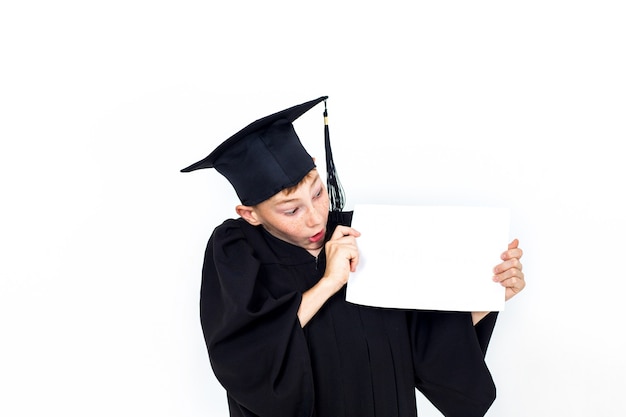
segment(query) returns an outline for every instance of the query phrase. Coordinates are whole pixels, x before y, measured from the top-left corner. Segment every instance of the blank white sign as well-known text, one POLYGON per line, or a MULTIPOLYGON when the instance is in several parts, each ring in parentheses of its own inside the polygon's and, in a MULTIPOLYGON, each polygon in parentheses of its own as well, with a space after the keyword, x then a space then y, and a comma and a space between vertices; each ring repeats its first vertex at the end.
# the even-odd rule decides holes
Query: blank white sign
POLYGON ((505 294, 503 286, 492 281, 494 267, 501 262, 500 254, 507 249, 510 221, 510 210, 505 208, 450 206, 423 206, 367 205, 355 205, 352 226, 362 233, 358 241, 360 256, 357 271, 351 275, 347 288, 347 301, 364 305, 393 308, 456 311, 500 311, 504 309, 505 294))

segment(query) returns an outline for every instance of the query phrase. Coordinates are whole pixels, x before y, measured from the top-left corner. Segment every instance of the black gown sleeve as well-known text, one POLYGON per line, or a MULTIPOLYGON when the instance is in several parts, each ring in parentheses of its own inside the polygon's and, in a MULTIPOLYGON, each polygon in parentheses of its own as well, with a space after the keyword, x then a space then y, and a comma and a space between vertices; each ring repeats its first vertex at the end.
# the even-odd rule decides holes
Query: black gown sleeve
POLYGON ((310 417, 313 407, 313 382, 305 338, 297 317, 301 294, 294 291, 277 298, 271 295, 258 278, 260 265, 250 244, 236 221, 228 221, 215 230, 207 246, 203 271, 200 312, 203 331, 212 367, 217 378, 228 393, 231 416, 252 416, 267 417, 276 415, 278 409, 282 415, 298 417, 310 417))
POLYGON ((484 356, 495 319, 495 314, 483 318, 486 322, 478 329, 472 324, 471 313, 442 312, 432 312, 420 311, 413 314, 411 321, 411 326, 416 386, 446 417, 483 417, 495 399, 495 385, 484 360, 484 356))

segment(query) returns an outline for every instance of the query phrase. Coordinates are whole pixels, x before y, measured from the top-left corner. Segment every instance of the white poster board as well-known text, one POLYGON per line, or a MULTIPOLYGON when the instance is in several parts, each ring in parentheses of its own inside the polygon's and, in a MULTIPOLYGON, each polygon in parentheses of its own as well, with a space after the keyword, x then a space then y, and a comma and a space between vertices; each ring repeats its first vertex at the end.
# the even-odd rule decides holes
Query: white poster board
POLYGON ((500 254, 507 249, 509 236, 510 210, 505 208, 449 206, 422 206, 366 205, 355 205, 352 226, 362 233, 358 241, 360 256, 357 271, 351 275, 347 287, 347 301, 358 304, 392 308, 457 311, 500 311, 504 309, 504 287, 492 281, 494 267, 501 262, 500 254))

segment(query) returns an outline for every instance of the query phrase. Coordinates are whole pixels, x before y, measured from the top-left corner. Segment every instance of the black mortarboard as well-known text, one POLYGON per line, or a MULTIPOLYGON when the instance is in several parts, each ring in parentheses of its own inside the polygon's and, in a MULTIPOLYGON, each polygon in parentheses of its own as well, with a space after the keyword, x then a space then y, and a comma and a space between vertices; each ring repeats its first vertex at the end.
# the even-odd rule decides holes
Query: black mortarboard
MULTIPOLYGON (((257 120, 227 139, 205 158, 180 171, 187 172, 205 168, 214 168, 230 181, 242 203, 246 205, 255 205, 269 198, 282 190, 298 184, 315 165, 312 158, 304 148, 292 124, 296 119, 320 102, 327 100, 327 95, 292 107, 257 120)), ((327 114, 325 109, 325 126, 327 170, 331 169, 333 174, 328 173, 329 180, 336 177, 328 135, 327 114)))

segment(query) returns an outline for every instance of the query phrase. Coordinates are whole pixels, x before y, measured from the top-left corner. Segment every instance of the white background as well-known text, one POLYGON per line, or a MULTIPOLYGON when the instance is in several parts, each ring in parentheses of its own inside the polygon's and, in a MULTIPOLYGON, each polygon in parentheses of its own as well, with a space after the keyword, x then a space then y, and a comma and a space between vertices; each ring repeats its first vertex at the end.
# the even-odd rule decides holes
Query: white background
MULTIPOLYGON (((181 174, 178 170, 201 158, 227 137, 254 119, 321 95, 328 95, 334 154, 351 207, 356 202, 412 204, 486 204, 512 207, 512 236, 521 239, 528 288, 501 313, 487 358, 498 387, 498 397, 488 416, 624 416, 623 379, 625 371, 623 325, 625 204, 623 196, 626 93, 626 11, 619 1, 523 1, 355 2, 350 6, 328 1, 211 2, 195 1, 8 1, 0 6, 0 416, 227 416, 224 393, 212 377, 198 320, 198 294, 204 247, 213 227, 234 213, 236 198, 225 179, 212 170, 181 174)), ((317 110, 304 115, 295 125, 311 154, 323 159, 321 116, 317 110)), ((421 416, 438 415, 420 400, 421 416)), ((398 234, 407 219, 397 213, 398 234)), ((451 245, 450 259, 464 248, 451 245)))

